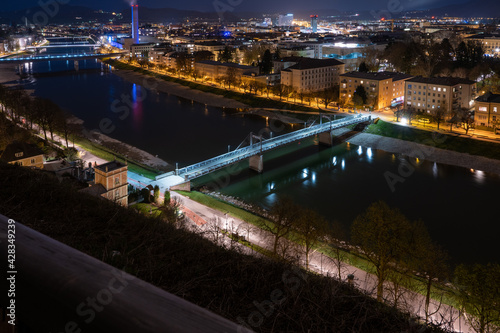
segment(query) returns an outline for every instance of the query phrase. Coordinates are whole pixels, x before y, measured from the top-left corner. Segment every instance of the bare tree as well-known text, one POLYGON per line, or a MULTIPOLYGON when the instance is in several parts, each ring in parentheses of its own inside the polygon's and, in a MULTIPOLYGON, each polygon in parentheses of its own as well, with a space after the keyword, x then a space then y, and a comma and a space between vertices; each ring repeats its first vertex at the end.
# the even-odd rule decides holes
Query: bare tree
POLYGON ((273 223, 263 223, 261 226, 262 229, 268 232, 272 235, 272 251, 274 254, 278 254, 278 246, 281 240, 289 235, 297 219, 298 213, 298 209, 291 199, 287 198, 279 198, 270 210, 271 222, 273 223))
POLYGON ((363 254, 374 267, 377 278, 377 300, 382 301, 384 292, 384 283, 388 278, 394 263, 400 260, 405 247, 405 241, 410 228, 410 224, 404 215, 399 212, 399 210, 390 208, 386 203, 379 201, 369 206, 366 212, 358 216, 354 221, 352 225, 352 237, 353 243, 359 246, 363 254))
POLYGON ((472 266, 459 265, 455 271, 455 277, 457 281, 458 288, 458 294, 462 307, 467 314, 466 317, 472 328, 478 333, 491 333, 500 332, 500 264, 490 264, 486 265, 476 264, 472 266))
POLYGON ((299 214, 296 227, 298 233, 297 240, 302 247, 305 258, 305 263, 306 269, 309 269, 309 260, 310 256, 325 239, 327 232, 328 225, 325 219, 316 212, 308 209, 302 209, 299 214))
POLYGON ((441 105, 440 105, 432 111, 432 116, 437 125, 437 128, 439 131, 440 125, 444 120, 444 119, 446 112, 446 103, 444 100, 441 105))

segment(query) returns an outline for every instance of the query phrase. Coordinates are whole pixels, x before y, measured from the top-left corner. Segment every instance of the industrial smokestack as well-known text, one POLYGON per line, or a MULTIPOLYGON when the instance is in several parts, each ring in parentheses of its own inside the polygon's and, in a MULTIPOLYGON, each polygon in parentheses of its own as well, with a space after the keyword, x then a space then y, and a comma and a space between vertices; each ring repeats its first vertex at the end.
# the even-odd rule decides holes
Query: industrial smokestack
POLYGON ((134 44, 139 44, 139 28, 138 9, 138 5, 136 4, 132 4, 132 37, 134 44))

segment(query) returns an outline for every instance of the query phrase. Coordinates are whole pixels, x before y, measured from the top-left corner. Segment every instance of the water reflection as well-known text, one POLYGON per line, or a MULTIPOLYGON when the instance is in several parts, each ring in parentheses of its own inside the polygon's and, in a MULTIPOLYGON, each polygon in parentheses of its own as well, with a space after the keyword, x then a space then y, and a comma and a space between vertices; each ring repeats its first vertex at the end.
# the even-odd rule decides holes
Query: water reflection
POLYGON ((436 162, 435 161, 432 168, 432 172, 435 179, 439 178, 438 177, 438 167, 436 162))
POLYGON ((133 120, 134 126, 136 130, 140 130, 142 126, 143 107, 142 105, 143 97, 142 90, 142 86, 134 84, 133 83, 132 91, 133 113, 133 120))

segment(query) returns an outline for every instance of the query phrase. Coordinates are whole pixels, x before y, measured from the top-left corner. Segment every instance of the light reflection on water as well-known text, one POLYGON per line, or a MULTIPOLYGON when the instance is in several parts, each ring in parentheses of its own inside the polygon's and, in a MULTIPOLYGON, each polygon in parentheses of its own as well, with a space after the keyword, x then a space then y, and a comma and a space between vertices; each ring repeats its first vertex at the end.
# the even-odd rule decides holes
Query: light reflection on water
POLYGON ((243 162, 241 175, 232 178, 229 186, 218 190, 224 194, 238 197, 246 201, 268 208, 281 196, 286 195, 302 205, 315 210, 330 220, 337 220, 348 230, 352 221, 372 203, 378 200, 385 200, 390 206, 397 207, 411 220, 422 219, 426 224, 432 237, 447 249, 456 262, 495 261, 499 248, 493 235, 500 233, 500 225, 491 221, 487 212, 476 209, 477 205, 486 206, 496 206, 494 194, 500 186, 500 177, 480 171, 444 165, 402 155, 396 155, 382 151, 346 143, 330 148, 319 148, 310 142, 310 148, 302 148, 288 155, 285 162, 268 155, 264 156, 264 173, 259 175, 246 170, 247 165, 243 162), (398 168, 402 163, 414 170, 395 185, 395 193, 391 192, 384 176, 387 171, 398 175, 398 168), (474 243, 474 249, 462 245, 474 243))

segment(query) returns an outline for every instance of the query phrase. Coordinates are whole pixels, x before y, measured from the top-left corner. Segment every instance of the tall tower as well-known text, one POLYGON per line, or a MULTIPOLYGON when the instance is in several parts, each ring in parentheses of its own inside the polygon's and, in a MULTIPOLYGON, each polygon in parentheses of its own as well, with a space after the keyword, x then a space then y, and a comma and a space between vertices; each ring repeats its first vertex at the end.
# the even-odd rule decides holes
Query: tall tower
POLYGON ((318 15, 313 15, 309 16, 311 17, 311 23, 312 31, 313 33, 317 33, 318 17, 318 15))
POLYGON ((138 6, 137 4, 133 4, 132 7, 132 38, 134 42, 134 44, 139 44, 139 27, 138 10, 138 6))

